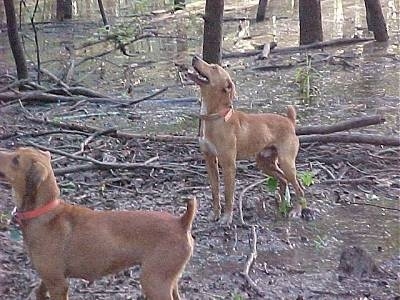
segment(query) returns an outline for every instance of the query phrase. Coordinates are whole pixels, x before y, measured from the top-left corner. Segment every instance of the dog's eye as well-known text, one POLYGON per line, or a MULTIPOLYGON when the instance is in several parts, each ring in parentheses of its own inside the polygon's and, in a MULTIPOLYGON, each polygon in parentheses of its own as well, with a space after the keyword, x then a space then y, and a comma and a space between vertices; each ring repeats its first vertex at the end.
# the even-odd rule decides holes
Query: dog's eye
POLYGON ((15 156, 14 158, 13 156, 12 163, 13 165, 18 166, 19 164, 19 156, 15 156))

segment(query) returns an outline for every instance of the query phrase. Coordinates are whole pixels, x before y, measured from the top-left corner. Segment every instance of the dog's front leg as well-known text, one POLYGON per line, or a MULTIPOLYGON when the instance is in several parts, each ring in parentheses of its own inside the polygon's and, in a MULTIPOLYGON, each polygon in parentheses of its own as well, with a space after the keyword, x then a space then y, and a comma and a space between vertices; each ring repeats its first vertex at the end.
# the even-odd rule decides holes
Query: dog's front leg
MULTIPOLYGON (((39 291, 42 287, 47 288, 50 295, 50 299, 53 300, 68 300, 68 283, 66 279, 64 278, 51 278, 47 280, 44 280, 43 278, 43 282, 39 288, 39 291)), ((42 299, 46 299, 48 298, 44 298, 42 299)))
POLYGON ((211 213, 210 218, 214 221, 219 219, 221 212, 221 208, 219 190, 219 181, 218 164, 217 157, 214 155, 206 153, 204 156, 206 164, 207 171, 211 187, 212 197, 212 201, 213 209, 211 213))
POLYGON ((233 160, 231 157, 227 157, 220 160, 220 164, 222 169, 223 178, 224 182, 224 190, 225 202, 224 213, 222 217, 220 223, 226 225, 230 225, 232 221, 233 213, 233 207, 235 187, 236 166, 235 157, 233 160))
POLYGON ((46 285, 45 285, 42 280, 39 286, 36 290, 36 300, 46 300, 48 295, 48 291, 46 285))

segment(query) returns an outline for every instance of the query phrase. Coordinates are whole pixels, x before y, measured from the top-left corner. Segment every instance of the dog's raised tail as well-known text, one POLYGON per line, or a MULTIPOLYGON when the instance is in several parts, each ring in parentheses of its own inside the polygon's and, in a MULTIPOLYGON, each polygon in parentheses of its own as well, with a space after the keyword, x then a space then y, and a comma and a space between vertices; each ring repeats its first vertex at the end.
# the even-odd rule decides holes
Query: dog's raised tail
POLYGON ((182 215, 180 220, 182 225, 185 230, 190 231, 192 226, 192 223, 194 219, 197 209, 197 200, 195 196, 193 196, 187 200, 187 211, 182 215))
POLYGON ((287 116, 291 121, 293 124, 294 126, 296 123, 296 111, 294 107, 295 106, 289 105, 287 107, 287 116))

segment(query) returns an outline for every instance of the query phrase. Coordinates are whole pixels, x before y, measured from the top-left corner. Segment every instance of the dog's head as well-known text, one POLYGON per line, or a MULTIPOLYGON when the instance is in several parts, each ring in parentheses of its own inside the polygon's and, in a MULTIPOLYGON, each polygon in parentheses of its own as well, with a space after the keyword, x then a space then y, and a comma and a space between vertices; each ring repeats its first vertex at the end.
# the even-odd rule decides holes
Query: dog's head
POLYGON ((228 72, 220 66, 216 64, 209 64, 197 56, 194 56, 192 60, 192 65, 195 71, 196 72, 188 72, 188 77, 200 86, 202 94, 204 99, 226 99, 232 102, 236 95, 235 86, 228 72))
POLYGON ((45 198, 44 201, 49 199, 58 197, 59 191, 55 181, 54 175, 51 166, 50 158, 50 153, 31 148, 25 148, 21 147, 14 151, 0 150, 0 177, 4 177, 9 182, 12 187, 14 196, 15 203, 18 208, 31 209, 41 203, 36 203, 38 195, 45 198), (40 187, 47 182, 48 186, 45 191, 40 191, 40 187))

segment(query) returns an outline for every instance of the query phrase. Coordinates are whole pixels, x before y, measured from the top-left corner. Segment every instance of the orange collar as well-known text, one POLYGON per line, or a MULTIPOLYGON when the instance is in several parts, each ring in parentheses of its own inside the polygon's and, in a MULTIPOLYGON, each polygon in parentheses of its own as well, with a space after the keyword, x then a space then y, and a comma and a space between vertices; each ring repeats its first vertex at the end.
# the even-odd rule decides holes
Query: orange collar
POLYGON ((223 109, 220 111, 219 112, 207 115, 200 115, 200 119, 205 120, 214 120, 220 118, 224 118, 224 121, 227 122, 231 117, 233 112, 233 108, 232 107, 228 107, 228 108, 223 109))
POLYGON ((56 207, 60 204, 60 200, 58 199, 54 199, 56 200, 51 201, 45 205, 30 211, 20 212, 16 211, 14 215, 14 217, 18 224, 22 225, 22 221, 31 219, 36 218, 45 214, 50 211, 56 207))

